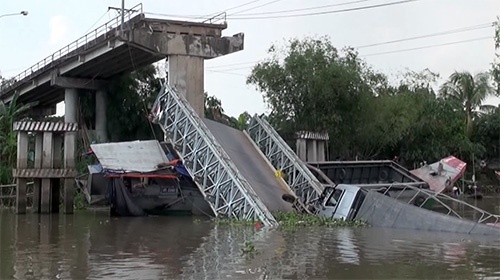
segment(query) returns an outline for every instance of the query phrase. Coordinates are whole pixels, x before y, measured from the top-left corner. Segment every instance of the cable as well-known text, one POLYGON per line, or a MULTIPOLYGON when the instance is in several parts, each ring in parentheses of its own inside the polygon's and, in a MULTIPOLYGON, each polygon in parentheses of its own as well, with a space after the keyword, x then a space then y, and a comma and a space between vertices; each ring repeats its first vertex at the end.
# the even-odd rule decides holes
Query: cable
POLYGON ((465 40, 458 41, 440 44, 431 45, 419 47, 404 49, 391 51, 375 53, 364 55, 361 56, 364 57, 380 55, 384 55, 387 54, 403 52, 417 50, 442 46, 452 45, 457 44, 469 42, 484 40, 488 39, 492 39, 494 37, 489 36, 487 37, 483 37, 465 40))
POLYGON ((91 29, 104 17, 107 13, 108 15, 109 9, 108 7, 108 10, 94 23, 88 30, 83 33, 87 34, 90 30, 91 32, 91 29))
POLYGON ((208 72, 217 73, 227 74, 241 76, 245 76, 246 78, 246 75, 237 73, 230 72, 224 71, 211 70, 207 70, 208 72))
POLYGON ((243 13, 244 12, 252 10, 273 4, 282 0, 275 0, 270 2, 269 2, 261 5, 250 8, 237 12, 236 12, 232 14, 229 15, 232 16, 243 13))
POLYGON ((420 0, 403 0, 401 1, 393 2, 374 5, 364 6, 352 8, 343 9, 339 10, 325 11, 312 13, 308 13, 289 15, 274 16, 252 17, 229 17, 226 19, 241 20, 265 19, 273 19, 284 18, 299 17, 310 16, 330 14, 346 12, 362 10, 390 6, 402 4, 419 1, 420 0))
MULTIPOLYGON (((471 26, 454 29, 433 33, 422 35, 406 38, 387 41, 353 47, 355 49, 367 48, 370 47, 377 46, 399 42, 409 41, 419 39, 446 35, 463 32, 476 30, 480 29, 493 27, 494 23, 493 22, 487 23, 471 26)), ((235 66, 251 64, 258 62, 259 61, 246 61, 248 62, 235 63, 223 65, 219 65, 205 68, 208 69, 221 68, 225 68, 231 66, 235 66)))
POLYGON ((242 4, 226 9, 219 12, 214 13, 199 17, 197 18, 206 18, 218 15, 219 14, 232 10, 249 5, 258 2, 262 0, 254 0, 252 1, 247 2, 243 4, 242 4))
MULTIPOLYGON (((384 52, 375 53, 363 55, 359 55, 363 58, 373 56, 389 54, 396 53, 411 51, 417 50, 437 47, 444 46, 459 44, 463 43, 479 41, 489 39, 493 39, 493 37, 490 36, 486 37, 482 37, 471 39, 451 42, 431 45, 412 48, 403 49, 384 52)), ((246 68, 242 68, 238 69, 236 68, 232 69, 216 70, 211 70, 207 69, 207 71, 212 72, 218 73, 236 75, 241 76, 245 76, 247 75, 237 73, 229 72, 227 71, 234 70, 242 70, 249 67, 244 67, 246 68)), ((254 63, 257 62, 256 60, 254 63)))
MULTIPOLYGON (((311 10, 326 8, 334 7, 336 6, 340 6, 358 3, 370 1, 372 0, 357 0, 355 1, 345 2, 341 3, 326 5, 312 7, 306 8, 301 8, 289 10, 275 11, 269 12, 253 13, 249 13, 241 15, 239 16, 249 16, 260 15, 277 14, 282 13, 297 12, 311 10)), ((242 12, 244 11, 239 11, 238 14, 242 12)), ((232 16, 236 14, 234 14, 229 15, 232 16)), ((255 8, 260 7, 259 5, 255 8)))
POLYGON ((377 43, 359 46, 354 48, 358 49, 388 44, 413 40, 432 37, 445 35, 464 32, 469 31, 482 29, 486 28, 490 28, 494 26, 494 22, 490 22, 492 23, 487 23, 475 26, 468 27, 450 30, 441 32, 433 33, 425 35, 418 36, 401 39, 394 40, 377 43))

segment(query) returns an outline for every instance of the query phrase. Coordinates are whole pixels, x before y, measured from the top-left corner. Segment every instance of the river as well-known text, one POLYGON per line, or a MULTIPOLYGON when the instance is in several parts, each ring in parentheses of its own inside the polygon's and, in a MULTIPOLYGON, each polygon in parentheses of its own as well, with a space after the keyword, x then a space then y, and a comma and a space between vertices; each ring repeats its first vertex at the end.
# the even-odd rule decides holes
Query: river
MULTIPOLYGON (((371 228, 303 228, 292 230, 277 229, 269 230, 240 226, 216 225, 205 219, 182 217, 111 218, 104 211, 83 211, 70 215, 14 215, 10 211, 0 210, 0 279, 234 279, 500 279, 500 240, 482 237, 476 237, 418 231, 407 231, 371 228), (245 242, 255 246, 255 253, 242 254, 245 242)), ((498 198, 490 198, 488 205, 500 205, 498 198)))

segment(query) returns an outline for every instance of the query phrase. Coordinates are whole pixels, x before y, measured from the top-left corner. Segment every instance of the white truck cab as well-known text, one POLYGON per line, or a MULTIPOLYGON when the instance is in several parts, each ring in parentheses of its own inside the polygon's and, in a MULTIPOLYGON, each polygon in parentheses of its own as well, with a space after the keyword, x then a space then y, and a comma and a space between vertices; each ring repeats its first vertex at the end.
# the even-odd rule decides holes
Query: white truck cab
POLYGON ((328 218, 347 220, 353 220, 358 209, 364 199, 364 193, 360 187, 354 185, 340 184, 334 187, 332 186, 326 186, 321 196, 325 198, 319 202, 319 210, 318 214, 323 217, 328 218))

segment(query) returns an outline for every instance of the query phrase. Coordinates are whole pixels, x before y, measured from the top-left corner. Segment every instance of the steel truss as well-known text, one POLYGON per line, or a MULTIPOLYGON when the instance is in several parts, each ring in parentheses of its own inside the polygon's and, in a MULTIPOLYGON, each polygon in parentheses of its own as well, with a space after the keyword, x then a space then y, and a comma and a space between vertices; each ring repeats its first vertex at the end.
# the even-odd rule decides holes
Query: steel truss
POLYGON ((300 159, 271 126, 267 121, 255 115, 251 120, 247 130, 249 135, 273 166, 277 170, 283 174, 283 178, 294 192, 297 197, 300 198, 302 203, 307 206, 313 205, 314 201, 318 199, 324 188, 317 178, 313 175, 304 162, 300 159))
POLYGON ((178 94, 176 90, 165 84, 162 88, 153 106, 153 110, 150 117, 152 122, 159 124, 165 134, 165 138, 169 140, 180 156, 183 163, 216 216, 240 219, 260 220, 265 226, 276 226, 278 223, 251 187, 246 179, 242 177, 229 157, 203 122, 187 101, 184 96, 178 94))

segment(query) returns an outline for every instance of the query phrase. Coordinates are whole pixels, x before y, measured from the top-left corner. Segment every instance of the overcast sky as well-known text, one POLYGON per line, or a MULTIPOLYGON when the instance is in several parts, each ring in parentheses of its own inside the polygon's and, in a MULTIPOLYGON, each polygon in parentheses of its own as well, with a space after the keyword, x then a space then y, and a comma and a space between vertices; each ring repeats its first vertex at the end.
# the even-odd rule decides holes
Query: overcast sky
MULTIPOLYGON (((352 46, 356 47, 469 27, 478 27, 466 32, 461 32, 390 44, 359 48, 360 55, 373 67, 390 75, 409 69, 417 71, 428 68, 446 78, 455 70, 467 70, 474 73, 489 70, 494 57, 493 27, 479 28, 495 21, 500 14, 500 0, 423 0, 375 8, 338 13, 326 13, 318 15, 304 15, 401 1, 397 0, 262 0, 258 1, 242 0, 148 0, 138 1, 126 0, 126 8, 143 2, 145 12, 182 16, 204 16, 227 10, 228 27, 224 34, 230 36, 239 32, 245 32, 245 50, 237 53, 207 61, 205 65, 205 90, 220 99, 227 114, 235 116, 246 110, 252 114, 267 112, 261 94, 244 83, 254 62, 266 58, 266 51, 272 43, 280 43, 287 38, 319 35, 329 35, 336 47, 352 46), (413 51, 403 51, 412 48, 421 48, 413 51), (298 10, 294 12, 281 12, 288 10, 298 10), (328 5, 332 7, 313 8, 328 5), (245 5, 238 8, 230 9, 240 5, 245 5), (284 17, 286 15, 301 15, 284 17), (282 18, 269 18, 278 16, 282 18), (419 47, 434 46, 429 48, 419 47)), ((106 12, 109 6, 120 7, 121 0, 86 0, 82 1, 56 0, 24 0, 4 1, 0 7, 0 15, 27 10, 30 14, 26 16, 0 17, 0 73, 6 77, 13 76, 117 15, 115 11, 106 12)), ((487 100, 491 104, 499 104, 499 98, 487 100)), ((166 17, 149 14, 149 17, 166 17)))

